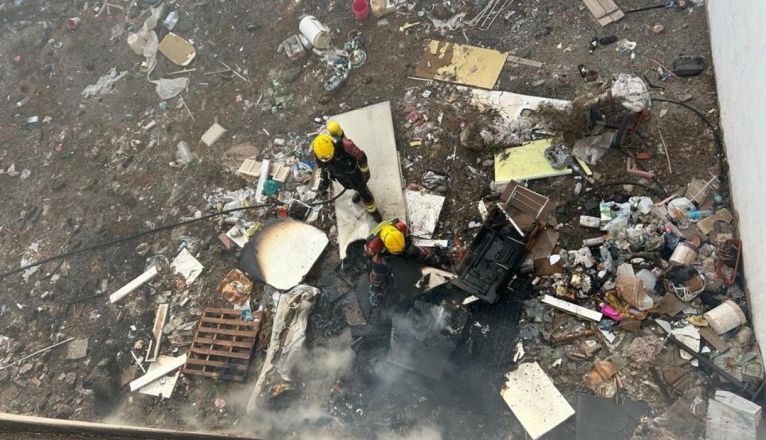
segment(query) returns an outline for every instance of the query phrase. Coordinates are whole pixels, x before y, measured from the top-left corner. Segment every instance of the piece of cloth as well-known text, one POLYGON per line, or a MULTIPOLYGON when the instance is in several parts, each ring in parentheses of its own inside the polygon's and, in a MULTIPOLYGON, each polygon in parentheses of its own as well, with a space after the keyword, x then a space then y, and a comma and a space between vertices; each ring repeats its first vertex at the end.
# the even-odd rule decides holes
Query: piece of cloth
POLYGON ((429 249, 416 246, 408 235, 408 226, 397 218, 393 218, 382 222, 373 229, 367 239, 365 246, 364 253, 370 260, 370 264, 369 279, 372 286, 377 289, 381 289, 390 278, 390 269, 387 261, 393 256, 400 256, 409 260, 415 260, 421 262, 427 262, 431 257, 431 252, 429 249), (405 237, 405 249, 401 254, 397 255, 391 254, 386 248, 380 234, 384 227, 390 225, 400 230, 405 237))

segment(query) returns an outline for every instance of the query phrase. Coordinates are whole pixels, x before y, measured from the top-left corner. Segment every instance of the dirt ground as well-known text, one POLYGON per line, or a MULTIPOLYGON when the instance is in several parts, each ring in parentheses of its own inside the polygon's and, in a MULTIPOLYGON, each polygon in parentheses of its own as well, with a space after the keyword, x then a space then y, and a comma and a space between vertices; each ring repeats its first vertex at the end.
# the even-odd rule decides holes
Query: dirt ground
MULTIPOLYGON (((102 2, 25 0, 6 0, 0 13, 0 88, 7 97, 0 113, 0 186, 5 203, 0 215, 0 269, 18 268, 24 256, 34 260, 132 234, 207 210, 206 193, 240 189, 247 183, 223 165, 228 148, 249 141, 267 157, 281 150, 273 140, 313 132, 319 127, 313 119, 381 101, 391 101, 397 142, 407 184, 420 185, 427 169, 448 172, 452 179, 435 237, 452 239, 457 245, 471 241, 470 222, 481 220, 475 202, 491 195, 492 151, 472 152, 459 145, 460 128, 484 116, 463 102, 452 84, 430 83, 410 78, 428 39, 437 38, 502 50, 544 63, 542 69, 506 63, 495 89, 565 100, 603 91, 614 74, 633 73, 650 80, 652 96, 685 101, 717 121, 717 106, 704 7, 658 9, 629 15, 616 24, 600 28, 580 2, 565 0, 514 1, 488 32, 470 26, 441 35, 432 29, 428 16, 446 18, 459 11, 473 18, 485 1, 416 1, 414 9, 359 24, 345 2, 320 0, 287 1, 203 0, 173 3, 181 16, 174 32, 194 42, 197 53, 187 92, 163 105, 126 41, 128 31, 139 28, 149 8, 142 1, 114 2, 125 9, 95 14, 102 2), (327 95, 321 86, 329 71, 315 55, 295 63, 276 50, 283 39, 297 32, 299 18, 308 12, 331 27, 341 42, 352 29, 364 32, 369 60, 337 93, 327 95), (442 113, 439 142, 413 148, 405 117, 414 107, 434 120, 442 113), (655 61, 668 66, 678 54, 702 55, 707 67, 701 76, 659 80, 655 61), (82 97, 81 91, 113 68, 128 74, 102 97, 82 97), (636 41, 635 60, 607 45, 587 53, 592 37, 609 35, 636 41), (172 167, 177 142, 188 141, 200 162, 181 168, 172 167), (229 131, 208 148, 197 140, 216 121, 229 131), (579 63, 599 72, 597 81, 588 82, 577 72, 579 63), (209 74, 222 69, 222 62, 237 69, 247 81, 233 74, 209 74), (82 17, 76 31, 65 28, 67 17, 82 17), (402 33, 400 25, 422 22, 402 33), (23 106, 16 106, 26 93, 31 97, 23 106)), ((445 387, 407 376, 390 378, 385 393, 374 370, 380 355, 375 349, 360 353, 338 386, 339 378, 315 378, 316 390, 302 389, 303 414, 291 404, 262 415, 253 429, 243 411, 251 386, 183 377, 170 400, 129 393, 119 382, 132 362, 130 350, 136 341, 148 342, 156 306, 169 287, 144 288, 116 306, 109 304, 106 296, 142 272, 148 261, 135 248, 147 242, 151 254, 175 255, 184 235, 196 240, 205 272, 192 288, 190 304, 171 312, 184 322, 194 321, 201 307, 226 304, 214 291, 222 276, 236 265, 237 254, 222 247, 216 222, 203 222, 42 266, 26 280, 18 274, 0 280, 1 334, 9 339, 2 351, 3 364, 69 336, 89 338, 87 358, 67 361, 61 348, 0 371, 0 411, 60 418, 109 421, 177 429, 245 432, 273 437, 297 436, 329 429, 330 438, 395 438, 523 438, 524 433, 498 395, 509 359, 466 359, 445 387), (332 417, 316 417, 313 404, 333 407, 332 417), (226 400, 224 409, 214 406, 218 398, 226 400)), ((642 163, 668 193, 718 170, 713 138, 697 115, 679 107, 657 102, 648 121, 626 141, 626 151, 650 154, 642 163), (658 147, 660 130, 669 149, 673 172, 658 147)), ((309 344, 319 360, 337 361, 330 347, 347 337, 341 311, 345 302, 322 299, 312 320, 309 344)), ((562 206, 574 196, 575 179, 565 177, 532 181, 529 186, 562 206)), ((575 224, 581 202, 556 212, 563 247, 578 248, 582 237, 575 224)), ((593 170, 600 174, 598 184, 637 179, 626 176, 624 156, 613 150, 593 170)), ((339 262, 335 245, 308 278, 332 289, 339 262)), ((152 80, 182 69, 160 55, 152 80)), ((511 324, 494 342, 512 347, 517 329, 511 324)), ((344 277, 354 284, 365 278, 361 267, 344 268, 344 277)), ((475 313, 498 321, 498 333, 505 322, 487 306, 475 313)), ((621 0, 623 10, 647 5, 642 0, 621 0)), ((625 189, 613 186, 598 194, 607 199, 625 189)), ((571 438, 573 426, 564 425, 556 438, 571 438)), ((320 224, 329 231, 333 219, 325 215, 320 224)), ((571 384, 565 394, 583 389, 582 384, 571 384)))

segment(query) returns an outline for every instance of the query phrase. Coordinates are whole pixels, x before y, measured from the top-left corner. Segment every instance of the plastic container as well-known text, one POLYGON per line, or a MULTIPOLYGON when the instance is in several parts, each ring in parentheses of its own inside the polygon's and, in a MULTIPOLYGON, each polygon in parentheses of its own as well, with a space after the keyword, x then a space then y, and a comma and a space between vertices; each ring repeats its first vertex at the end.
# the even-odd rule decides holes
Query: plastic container
POLYGON ((737 304, 730 300, 727 300, 718 306, 704 314, 705 319, 713 330, 719 335, 723 334, 740 326, 748 322, 744 313, 737 304))
POLYGON ((170 11, 163 22, 163 26, 170 31, 172 31, 175 27, 178 22, 179 17, 178 12, 174 10, 175 11, 170 11))
POLYGON ((688 241, 685 241, 678 244, 674 250, 668 262, 672 265, 690 266, 697 258, 698 252, 697 248, 688 241))
POLYGON ((299 26, 300 31, 311 43, 314 47, 320 50, 324 50, 331 46, 331 37, 329 29, 317 19, 314 16, 308 15, 301 19, 299 26))
POLYGON ((352 10, 357 20, 362 21, 366 20, 369 15, 369 6, 367 0, 353 0, 352 6, 352 10))
POLYGON ((183 164, 188 164, 194 161, 194 156, 189 147, 188 143, 182 141, 177 144, 177 156, 179 161, 183 164))
POLYGON ((598 217, 594 217, 583 215, 581 215, 579 221, 579 225, 586 227, 598 229, 601 225, 601 219, 598 217))

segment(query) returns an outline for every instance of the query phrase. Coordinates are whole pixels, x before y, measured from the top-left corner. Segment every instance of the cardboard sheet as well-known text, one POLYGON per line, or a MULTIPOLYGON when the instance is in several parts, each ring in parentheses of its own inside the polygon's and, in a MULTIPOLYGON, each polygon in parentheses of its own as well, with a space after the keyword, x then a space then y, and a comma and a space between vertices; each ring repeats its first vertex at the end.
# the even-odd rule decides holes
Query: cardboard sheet
POLYGON ((196 51, 190 42, 171 32, 166 35, 160 43, 157 49, 175 64, 182 66, 186 66, 190 64, 196 56, 196 51))
POLYGON ((445 196, 434 195, 418 191, 406 190, 404 193, 409 221, 408 224, 411 236, 423 239, 431 239, 438 222, 439 216, 445 200, 445 196))
MULTIPOLYGON (((390 102, 383 102, 329 118, 339 122, 347 137, 366 153, 371 174, 368 185, 374 196, 379 210, 384 218, 396 217, 403 220, 407 220, 400 163, 396 145, 390 106, 390 102)), ((347 246, 354 241, 366 239, 370 231, 376 224, 361 204, 352 203, 353 191, 347 191, 335 201, 336 218, 338 226, 338 240, 341 259, 345 258, 347 246)), ((344 188, 335 182, 332 190, 336 195, 344 188)))
POLYGON ((550 177, 567 175, 572 173, 571 168, 557 169, 553 168, 544 156, 545 149, 552 145, 552 140, 547 139, 535 141, 518 147, 508 148, 501 152, 495 154, 495 182, 499 184, 506 183, 512 180, 521 181, 550 177))
POLYGON ((506 374, 507 381, 500 394, 532 439, 536 440, 575 414, 574 410, 539 365, 537 362, 520 364, 516 370, 506 374))
POLYGON ((495 50, 435 40, 431 40, 426 48, 425 53, 416 67, 415 75, 419 77, 490 89, 494 87, 506 61, 509 52, 500 52, 495 50))

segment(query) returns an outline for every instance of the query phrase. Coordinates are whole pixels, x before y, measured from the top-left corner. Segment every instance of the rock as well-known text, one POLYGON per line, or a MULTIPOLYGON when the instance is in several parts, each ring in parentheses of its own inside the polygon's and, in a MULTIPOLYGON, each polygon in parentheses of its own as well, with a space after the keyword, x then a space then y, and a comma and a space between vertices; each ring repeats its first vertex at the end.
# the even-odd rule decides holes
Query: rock
POLYGON ((67 385, 74 385, 77 379, 77 375, 75 372, 71 372, 67 374, 66 375, 64 381, 67 385))
POLYGON ((679 96, 679 101, 683 102, 687 102, 693 100, 693 95, 689 94, 686 94, 679 96))
POLYGON ((19 371, 19 375, 23 375, 29 373, 34 367, 34 365, 30 363, 28 363, 23 365, 22 365, 19 371))
POLYGON ((54 408, 54 413, 53 417, 59 419, 67 419, 72 416, 73 410, 70 406, 63 403, 59 403, 54 408))
POLYGON ((655 34, 660 34, 664 32, 665 30, 665 29, 664 25, 660 24, 655 24, 652 29, 655 34))
POLYGON ((463 130, 460 135, 460 141, 462 146, 469 150, 479 152, 485 148, 485 143, 483 138, 481 135, 481 127, 475 122, 473 123, 469 123, 463 130))
POLYGON ((41 383, 42 384, 40 380, 36 378, 33 378, 28 381, 28 384, 33 386, 36 387, 40 387, 41 383))
POLYGON ((105 358, 98 362, 97 367, 102 368, 107 366, 111 361, 111 359, 109 358, 105 358))
POLYGON ((289 84, 297 80, 301 75, 303 70, 301 66, 296 66, 287 69, 282 72, 282 77, 284 82, 289 84))

